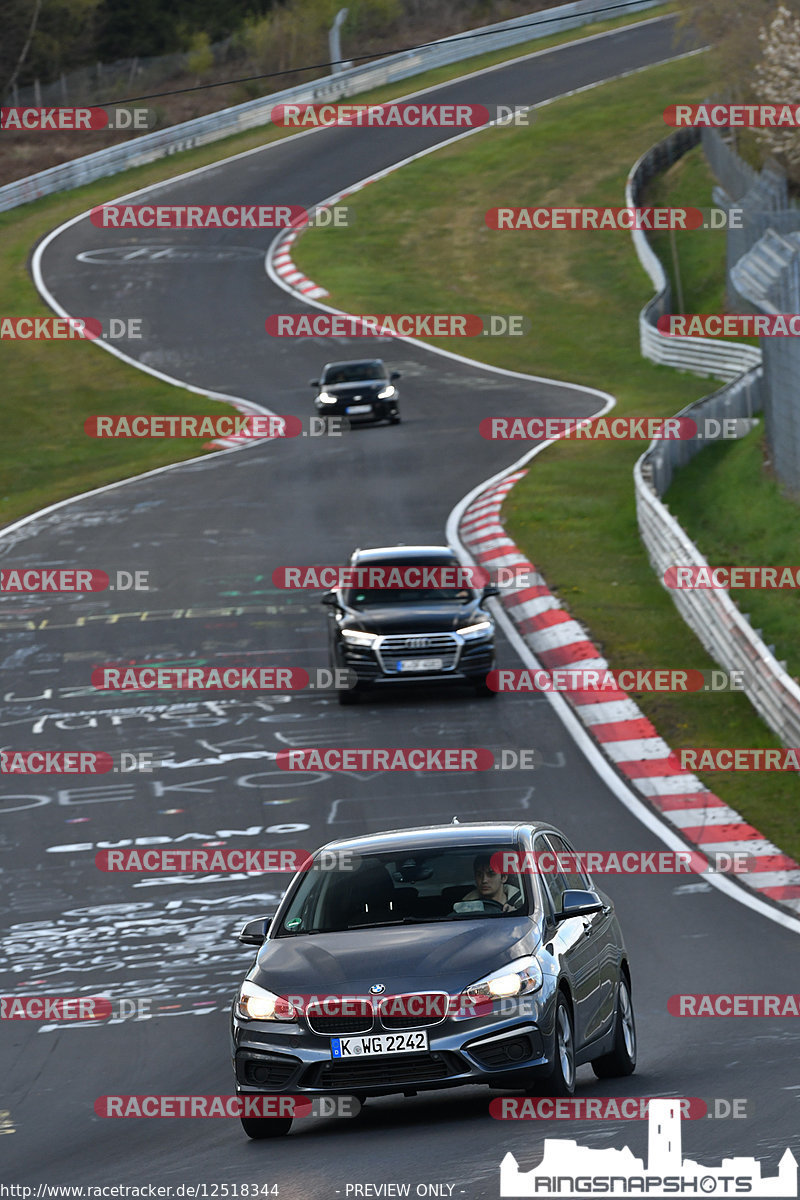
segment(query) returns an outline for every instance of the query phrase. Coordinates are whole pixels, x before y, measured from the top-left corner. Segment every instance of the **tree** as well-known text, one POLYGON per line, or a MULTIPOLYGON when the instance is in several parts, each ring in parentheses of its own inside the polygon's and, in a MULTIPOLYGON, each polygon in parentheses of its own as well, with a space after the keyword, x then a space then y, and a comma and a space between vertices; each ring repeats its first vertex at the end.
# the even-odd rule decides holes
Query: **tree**
MULTIPOLYGON (((760 30, 759 37, 763 54, 754 71, 754 88, 759 103, 800 106, 800 17, 793 14, 785 4, 780 4, 770 23, 760 30)), ((794 128, 777 128, 765 127, 758 130, 758 139, 780 163, 795 182, 800 182, 800 131, 794 128)))

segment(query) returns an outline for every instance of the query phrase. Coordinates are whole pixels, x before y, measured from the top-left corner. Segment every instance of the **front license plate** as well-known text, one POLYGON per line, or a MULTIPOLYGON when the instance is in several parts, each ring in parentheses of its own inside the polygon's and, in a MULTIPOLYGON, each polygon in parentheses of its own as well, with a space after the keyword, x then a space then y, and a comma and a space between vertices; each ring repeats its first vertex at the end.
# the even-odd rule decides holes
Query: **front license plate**
POLYGON ((398 660, 397 667, 398 672, 409 672, 432 671, 441 670, 443 667, 443 660, 439 658, 398 660))
POLYGON ((361 404, 359 405, 352 405, 347 407, 346 412, 353 415, 369 413, 372 412, 372 405, 366 404, 361 404))
POLYGON ((428 1050, 428 1033, 420 1031, 369 1036, 339 1037, 331 1039, 331 1058, 338 1059, 371 1055, 381 1055, 428 1050))

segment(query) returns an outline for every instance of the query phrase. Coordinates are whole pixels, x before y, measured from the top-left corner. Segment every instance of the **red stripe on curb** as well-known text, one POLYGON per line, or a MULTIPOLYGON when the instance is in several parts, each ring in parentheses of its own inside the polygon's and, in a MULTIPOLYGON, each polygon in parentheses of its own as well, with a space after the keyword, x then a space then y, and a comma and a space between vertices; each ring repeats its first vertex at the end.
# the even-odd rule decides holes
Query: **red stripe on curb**
POLYGON ((761 888, 759 890, 762 894, 776 900, 784 900, 800 898, 800 885, 792 884, 761 888))
POLYGON ((596 659, 600 657, 600 653, 591 642, 583 640, 571 643, 567 645, 537 652, 537 654, 543 665, 549 668, 571 665, 590 659, 596 659))
POLYGON ((692 827, 685 828, 681 831, 687 838, 696 844, 706 844, 704 843, 761 840, 763 836, 753 827, 745 822, 735 824, 692 827))
POLYGON ((669 757, 649 760, 637 760, 625 762, 619 762, 615 764, 618 768, 631 778, 635 778, 684 775, 690 779, 691 773, 684 770, 675 756, 671 755, 669 757))
POLYGON ((707 807, 728 807, 715 794, 708 792, 683 793, 653 796, 649 798, 652 803, 666 814, 673 811, 707 807))
POLYGON ((591 731, 599 741, 619 741, 633 739, 641 739, 659 737, 657 730, 647 718, 640 718, 595 725, 591 727, 591 731))
POLYGON ((614 688, 601 690, 603 691, 578 689, 567 692, 569 700, 576 706, 589 706, 597 704, 630 699, 630 694, 622 690, 614 688))
POLYGON ((545 629, 569 622, 575 619, 563 609, 556 608, 545 610, 541 613, 528 617, 521 618, 520 625, 525 627, 525 632, 530 632, 545 629))

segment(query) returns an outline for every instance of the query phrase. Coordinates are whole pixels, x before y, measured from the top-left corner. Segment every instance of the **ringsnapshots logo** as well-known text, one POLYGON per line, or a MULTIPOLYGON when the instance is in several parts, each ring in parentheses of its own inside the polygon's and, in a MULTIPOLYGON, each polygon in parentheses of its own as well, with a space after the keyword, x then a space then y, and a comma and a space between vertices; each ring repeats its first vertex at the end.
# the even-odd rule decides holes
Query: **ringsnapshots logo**
POLYGON ((521 1171, 516 1157, 509 1151, 500 1164, 500 1196, 505 1197, 567 1197, 582 1195, 670 1197, 707 1195, 776 1198, 798 1196, 797 1162, 788 1147, 780 1161, 777 1175, 764 1177, 759 1160, 740 1156, 724 1159, 720 1166, 706 1167, 682 1154, 681 1099, 654 1098, 649 1100, 648 1160, 636 1158, 628 1147, 599 1149, 580 1146, 575 1140, 545 1139, 541 1162, 531 1170, 521 1171))

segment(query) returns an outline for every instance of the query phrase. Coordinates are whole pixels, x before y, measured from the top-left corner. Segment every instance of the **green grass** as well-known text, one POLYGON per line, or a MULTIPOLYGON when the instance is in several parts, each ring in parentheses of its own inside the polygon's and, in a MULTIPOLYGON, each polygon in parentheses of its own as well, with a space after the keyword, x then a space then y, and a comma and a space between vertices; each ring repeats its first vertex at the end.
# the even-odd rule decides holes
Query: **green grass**
MULTIPOLYGON (((160 382, 84 342, 3 342, 3 388, 0 409, 4 430, 4 469, 0 475, 0 527, 63 498, 157 467, 201 454, 202 440, 93 440, 82 432, 85 418, 96 413, 229 413, 231 408, 160 382)), ((116 175, 67 193, 58 193, 0 215, 0 313, 4 316, 49 315, 29 277, 29 252, 49 230, 89 207, 109 201, 122 194, 290 135, 291 131, 268 126, 116 175)), ((619 18, 471 59, 366 93, 359 100, 374 102, 390 99, 521 55, 632 22, 630 18, 619 18)), ((642 20, 672 10, 672 4, 643 14, 642 20)))
MULTIPOLYGON (((669 507, 712 565, 797 565, 800 561, 800 523, 797 503, 782 493, 780 486, 764 464, 768 451, 761 426, 743 439, 709 446, 677 474, 667 496, 669 507)), ((800 649, 797 644, 797 631, 800 618, 800 593, 795 590, 736 589, 730 594, 741 610, 749 613, 752 626, 760 631, 778 659, 786 661, 789 674, 800 677, 800 649)))
MULTIPOLYGON (((537 110, 533 127, 483 132, 416 162, 347 200, 357 209, 353 227, 338 233, 334 253, 321 232, 308 231, 295 246, 297 266, 330 290, 333 304, 352 312, 435 311, 525 313, 532 319, 532 332, 524 338, 480 339, 480 359, 504 367, 598 387, 617 396, 617 413, 667 416, 713 389, 711 382, 650 363, 639 355, 638 314, 652 289, 634 254, 629 234, 606 232, 496 232, 485 227, 484 212, 495 205, 623 204, 626 172, 646 148, 666 135, 661 112, 677 96, 696 103, 708 89, 703 55, 655 68, 537 110), (375 264, 367 274, 354 265, 365 260, 375 264)), ((561 443, 539 456, 503 507, 506 527, 574 615, 582 621, 614 667, 666 667, 710 670, 715 665, 685 625, 649 565, 636 525, 632 471, 645 443, 561 443)), ((691 695, 641 694, 639 704, 671 746, 774 746, 779 744, 743 695, 699 693, 691 695)), ((797 811, 800 782, 795 775, 706 773, 703 781, 787 852, 800 857, 797 811)), ((678 235, 679 254, 686 263, 686 293, 693 303, 717 303, 723 269, 725 240, 715 234, 693 248, 694 231, 678 235)), ((711 194, 691 195, 694 205, 710 206, 711 194)))

